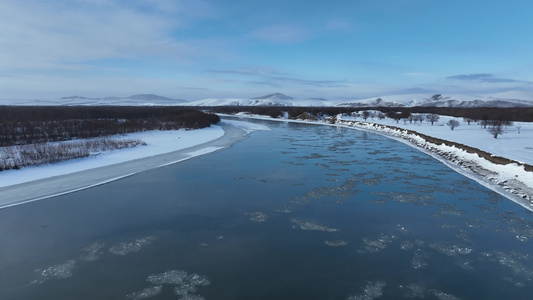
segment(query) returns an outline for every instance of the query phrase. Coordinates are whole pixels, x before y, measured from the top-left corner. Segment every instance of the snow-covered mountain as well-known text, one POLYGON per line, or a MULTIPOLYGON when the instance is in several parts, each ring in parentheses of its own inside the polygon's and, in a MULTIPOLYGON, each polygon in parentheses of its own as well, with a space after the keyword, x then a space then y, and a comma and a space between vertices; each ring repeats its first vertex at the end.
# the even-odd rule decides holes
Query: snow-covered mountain
POLYGON ((298 99, 279 93, 271 94, 247 99, 245 98, 212 98, 184 103, 182 105, 193 106, 330 106, 334 104, 330 101, 321 98, 319 99, 315 98, 311 99, 298 99))
POLYGON ((274 94, 270 94, 258 97, 253 98, 251 99, 266 100, 290 100, 295 99, 291 97, 283 94, 281 93, 272 93, 274 94))
POLYGON ((487 95, 474 95, 460 94, 454 95, 423 93, 392 95, 387 95, 362 99, 352 98, 338 98, 334 99, 314 98, 299 99, 280 93, 275 93, 252 98, 211 98, 195 101, 188 101, 169 98, 152 94, 140 94, 127 97, 109 97, 93 98, 77 96, 64 97, 59 99, 15 100, 0 100, 0 105, 113 105, 136 106, 169 106, 173 105, 202 107, 209 106, 298 106, 321 107, 325 106, 356 107, 412 107, 416 106, 433 107, 533 107, 533 97, 526 94, 506 93, 487 95))
POLYGON ((73 96, 63 97, 55 99, 30 99, 26 100, 14 99, 6 99, 0 100, 0 105, 58 105, 74 106, 79 105, 85 106, 96 105, 106 105, 129 106, 157 106, 161 105, 166 106, 175 105, 179 105, 186 102, 185 100, 169 98, 152 94, 138 94, 126 97, 93 97, 73 96))
POLYGON ((416 106, 437 107, 533 107, 533 100, 527 100, 509 99, 501 97, 470 95, 454 95, 426 94, 390 95, 360 99, 351 98, 334 99, 330 100, 322 98, 316 98, 298 99, 279 93, 246 99, 247 98, 213 98, 183 103, 183 105, 192 106, 315 106, 369 107, 412 107, 416 106))

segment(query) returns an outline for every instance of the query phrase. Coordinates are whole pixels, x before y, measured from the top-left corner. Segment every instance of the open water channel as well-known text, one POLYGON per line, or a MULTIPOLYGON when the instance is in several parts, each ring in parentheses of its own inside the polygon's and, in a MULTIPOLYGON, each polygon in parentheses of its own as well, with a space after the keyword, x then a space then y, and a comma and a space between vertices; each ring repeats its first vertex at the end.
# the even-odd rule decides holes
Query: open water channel
POLYGON ((455 172, 429 156, 401 143, 381 136, 345 128, 255 120, 266 125, 272 130, 257 132, 227 150, 139 174, 104 185, 70 194, 0 210, 0 299, 269 299, 529 299, 533 293, 533 213, 455 172))

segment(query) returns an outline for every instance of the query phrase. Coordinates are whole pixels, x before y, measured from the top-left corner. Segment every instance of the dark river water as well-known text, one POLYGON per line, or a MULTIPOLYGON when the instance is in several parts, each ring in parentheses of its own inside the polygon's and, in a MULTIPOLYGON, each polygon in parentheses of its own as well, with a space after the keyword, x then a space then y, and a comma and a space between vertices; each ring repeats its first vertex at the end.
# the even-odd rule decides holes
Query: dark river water
POLYGON ((0 299, 345 299, 530 299, 533 294, 533 261, 531 256, 533 235, 533 213, 453 171, 434 159, 404 144, 376 135, 349 129, 302 124, 255 121, 265 124, 273 130, 257 132, 229 149, 136 175, 104 185, 70 194, 0 210, 0 299))

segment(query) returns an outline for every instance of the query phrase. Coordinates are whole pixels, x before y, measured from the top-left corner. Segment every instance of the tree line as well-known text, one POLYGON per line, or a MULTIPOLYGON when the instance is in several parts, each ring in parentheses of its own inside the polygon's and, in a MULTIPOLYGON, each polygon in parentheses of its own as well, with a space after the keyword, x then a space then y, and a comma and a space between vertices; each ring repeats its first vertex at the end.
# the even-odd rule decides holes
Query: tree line
POLYGON ((73 140, 115 135, 151 130, 199 129, 218 123, 221 119, 216 114, 206 113, 192 108, 176 107, 90 106, 0 106, 0 147, 73 140))
POLYGON ((289 118, 295 118, 305 112, 310 114, 317 115, 322 114, 326 115, 349 114, 353 112, 372 111, 378 111, 387 114, 391 112, 396 113, 400 113, 404 118, 408 118, 412 114, 431 114, 442 115, 475 120, 500 120, 522 122, 533 122, 533 107, 502 108, 488 107, 471 108, 451 107, 293 107, 271 106, 219 106, 217 107, 207 107, 203 109, 215 112, 229 114, 234 114, 240 112, 248 112, 254 114, 267 115, 277 119, 287 113, 289 118))

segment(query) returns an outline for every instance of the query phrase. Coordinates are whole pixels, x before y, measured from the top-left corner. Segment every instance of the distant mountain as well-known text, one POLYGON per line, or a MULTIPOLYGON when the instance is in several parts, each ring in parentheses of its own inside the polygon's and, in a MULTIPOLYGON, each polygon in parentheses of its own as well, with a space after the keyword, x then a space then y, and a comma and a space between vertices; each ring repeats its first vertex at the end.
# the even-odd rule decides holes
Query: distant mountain
POLYGON ((363 107, 457 107, 533 107, 533 96, 525 92, 508 92, 499 94, 483 95, 477 95, 459 94, 455 95, 428 93, 422 93, 387 95, 363 99, 351 98, 338 98, 331 100, 315 97, 303 99, 298 99, 279 93, 270 94, 253 98, 212 98, 190 102, 179 99, 174 99, 152 94, 139 94, 126 97, 105 97, 97 98, 93 97, 73 96, 51 99, 0 100, 0 105, 95 105, 140 106, 170 106, 174 105, 189 106, 276 106, 281 107, 285 106, 334 107, 352 107, 356 108, 363 107))
POLYGON ((465 108, 484 107, 511 108, 516 107, 533 107, 533 102, 528 103, 526 102, 518 102, 506 100, 481 100, 477 99, 477 100, 466 101, 462 100, 442 100, 424 104, 419 106, 428 107, 461 107, 465 108))
POLYGON ((274 100, 290 100, 295 99, 291 97, 283 94, 281 93, 273 93, 273 94, 252 98, 250 99, 267 100, 267 99, 274 100))
POLYGON ((165 97, 153 94, 136 94, 138 95, 134 95, 124 98, 127 99, 137 100, 146 101, 178 101, 182 102, 186 100, 174 99, 165 97))
MULTIPOLYGON (((22 105, 65 105, 69 106, 82 105, 88 106, 93 105, 106 105, 129 106, 161 106, 180 105, 187 102, 186 100, 176 99, 169 98, 153 94, 138 94, 126 97, 95 97, 73 96, 63 97, 55 99, 37 100, 26 100, 18 102, 22 105)), ((17 101, 12 99, 10 102, 16 105, 17 101)))

